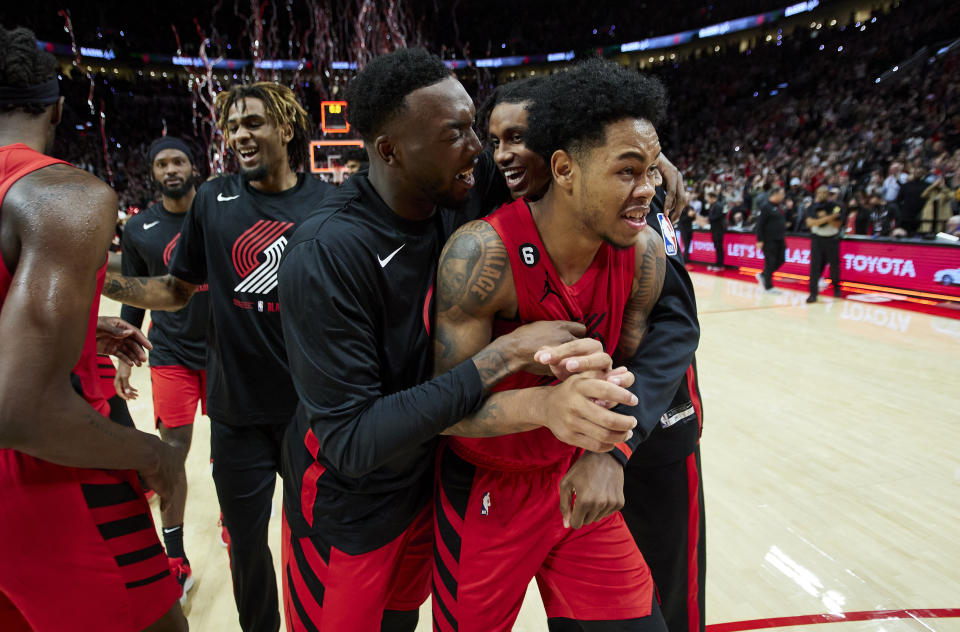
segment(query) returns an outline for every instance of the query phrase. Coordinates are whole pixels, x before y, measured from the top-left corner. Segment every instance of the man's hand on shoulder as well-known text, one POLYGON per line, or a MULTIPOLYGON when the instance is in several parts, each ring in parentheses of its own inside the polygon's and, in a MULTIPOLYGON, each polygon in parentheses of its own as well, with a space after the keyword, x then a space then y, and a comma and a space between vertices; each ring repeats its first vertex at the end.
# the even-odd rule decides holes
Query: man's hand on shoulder
POLYGON ((677 222, 683 209, 687 206, 687 197, 682 174, 676 166, 661 153, 659 170, 665 192, 664 212, 673 224, 677 222))

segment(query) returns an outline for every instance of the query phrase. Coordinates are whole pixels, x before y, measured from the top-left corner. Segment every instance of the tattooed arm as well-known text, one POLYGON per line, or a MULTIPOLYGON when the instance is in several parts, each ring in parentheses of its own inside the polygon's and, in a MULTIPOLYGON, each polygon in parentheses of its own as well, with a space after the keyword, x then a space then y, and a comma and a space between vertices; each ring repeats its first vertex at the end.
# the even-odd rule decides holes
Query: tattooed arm
POLYGON ((102 291, 103 295, 122 303, 144 309, 152 309, 168 311, 175 311, 183 308, 194 294, 198 286, 187 282, 170 274, 154 277, 130 277, 108 272, 102 291))
MULTIPOLYGON (((564 323, 550 322, 531 323, 491 342, 493 321, 498 316, 512 319, 518 313, 517 297, 507 252, 498 234, 487 222, 477 221, 465 225, 451 238, 441 256, 437 287, 437 331, 435 343, 435 370, 439 375, 472 356, 479 369, 487 390, 505 376, 519 370, 543 370, 532 357, 543 345, 557 345, 556 328, 564 323)), ((443 433, 452 435, 478 437, 503 435, 547 425, 562 440, 591 450, 604 451, 626 436, 635 423, 633 418, 615 414, 592 402, 590 398, 627 403, 634 401, 629 392, 607 381, 574 374, 560 385, 499 392, 489 397, 478 411, 443 433)), ((586 352, 595 341, 570 341, 565 348, 586 352)))
POLYGON ((439 374, 445 372, 463 360, 476 354, 475 361, 483 378, 486 392, 501 379, 520 369, 516 365, 509 367, 502 344, 486 346, 491 342, 493 320, 499 313, 511 317, 516 314, 516 294, 508 255, 499 235, 487 222, 475 221, 466 224, 453 235, 441 254, 437 283, 437 301, 438 323, 435 347, 435 372, 439 374))
POLYGON ((180 235, 168 265, 168 275, 147 277, 137 275, 128 267, 124 267, 124 276, 108 273, 102 294, 129 306, 145 309, 175 311, 185 307, 200 284, 206 281, 206 266, 204 233, 209 202, 215 205, 215 201, 208 197, 209 187, 201 185, 182 224, 180 235))
POLYGON ((616 351, 615 358, 617 364, 623 364, 634 356, 647 330, 650 313, 660 297, 664 282, 666 266, 666 257, 663 241, 652 228, 646 227, 635 247, 636 252, 634 278, 629 299, 625 308, 619 344, 616 351))

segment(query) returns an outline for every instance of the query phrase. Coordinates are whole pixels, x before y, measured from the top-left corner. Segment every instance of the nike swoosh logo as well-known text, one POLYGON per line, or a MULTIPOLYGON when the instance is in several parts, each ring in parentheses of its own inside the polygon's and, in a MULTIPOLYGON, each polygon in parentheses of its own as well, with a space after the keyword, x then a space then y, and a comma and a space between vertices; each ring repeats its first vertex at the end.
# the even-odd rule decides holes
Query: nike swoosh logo
POLYGON ((148 230, 155 226, 159 223, 159 221, 155 221, 153 222, 144 224, 143 227, 144 230, 148 230))
POLYGON ((378 254, 377 257, 378 261, 382 268, 386 268, 385 267, 392 259, 405 245, 405 243, 398 248, 387 256, 387 257, 382 259, 378 254))
POLYGON ((238 198, 239 196, 240 195, 229 196, 225 196, 221 193, 219 193, 217 197, 217 201, 220 202, 230 201, 238 198))

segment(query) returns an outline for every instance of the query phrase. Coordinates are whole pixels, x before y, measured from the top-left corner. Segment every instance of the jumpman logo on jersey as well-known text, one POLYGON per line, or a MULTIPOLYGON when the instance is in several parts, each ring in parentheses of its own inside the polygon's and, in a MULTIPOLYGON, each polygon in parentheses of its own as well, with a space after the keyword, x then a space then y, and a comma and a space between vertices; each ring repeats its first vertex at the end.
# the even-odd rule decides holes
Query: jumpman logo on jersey
POLYGON ((553 294, 559 299, 561 299, 559 293, 554 290, 551 285, 549 276, 545 274, 544 289, 544 293, 540 300, 541 303, 543 303, 549 295, 553 294))

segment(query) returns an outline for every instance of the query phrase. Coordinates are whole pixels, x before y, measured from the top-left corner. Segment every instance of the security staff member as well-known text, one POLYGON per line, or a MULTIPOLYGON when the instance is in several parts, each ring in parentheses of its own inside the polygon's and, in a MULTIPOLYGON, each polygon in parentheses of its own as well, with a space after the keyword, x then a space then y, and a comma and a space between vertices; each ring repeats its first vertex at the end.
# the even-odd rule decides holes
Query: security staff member
POLYGON ((841 293, 840 287, 839 242, 840 228, 844 214, 843 206, 836 195, 831 195, 826 186, 821 186, 816 190, 815 204, 810 215, 804 220, 812 234, 811 241, 810 293, 806 303, 813 303, 817 301, 819 281, 825 264, 829 264, 834 296, 839 297, 841 293))

